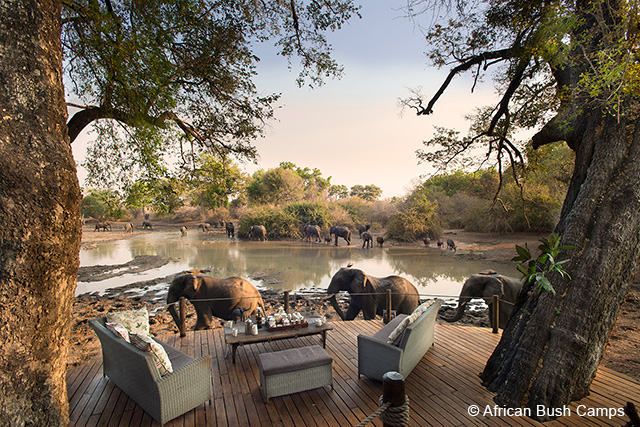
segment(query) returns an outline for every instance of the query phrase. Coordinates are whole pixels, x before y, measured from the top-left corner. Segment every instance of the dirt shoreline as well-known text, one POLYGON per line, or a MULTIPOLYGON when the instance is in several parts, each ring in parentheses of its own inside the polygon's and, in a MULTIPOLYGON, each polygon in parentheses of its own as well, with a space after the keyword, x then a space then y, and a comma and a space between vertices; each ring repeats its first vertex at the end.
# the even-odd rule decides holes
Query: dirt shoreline
MULTIPOLYGON (((156 336, 178 332, 162 300, 157 299, 155 285, 171 282, 172 275, 144 282, 139 282, 109 290, 102 295, 86 294, 76 297, 73 308, 73 316, 71 328, 71 343, 69 357, 69 366, 76 366, 94 358, 99 354, 99 341, 88 325, 88 320, 114 310, 122 310, 146 306, 150 313, 151 332, 156 336)), ((621 307, 601 364, 640 380, 640 282, 633 282, 625 301, 621 307)), ((449 256, 502 263, 510 263, 515 253, 515 245, 527 244, 532 248, 536 247, 542 235, 522 233, 503 235, 492 235, 455 230, 447 232, 443 237, 453 239, 459 249, 455 252, 444 252, 449 256)), ((83 281, 101 280, 135 271, 142 271, 162 265, 169 261, 160 257, 145 257, 122 265, 88 267, 81 268, 79 275, 83 281)), ((136 234, 150 231, 137 230, 132 233, 124 233, 124 223, 112 223, 112 232, 95 232, 91 224, 85 226, 82 238, 82 247, 89 248, 100 242, 126 239, 136 234)), ((321 299, 323 292, 310 290, 292 300, 293 309, 300 310, 310 309, 325 315, 330 321, 340 320, 329 304, 321 299)), ((488 320, 485 309, 475 312, 468 310, 461 322, 475 326, 488 327, 488 320)), ((267 312, 272 312, 283 302, 279 293, 269 290, 262 292, 267 312)), ((157 231, 178 230, 180 225, 167 222, 153 226, 157 231)), ((188 303, 187 328, 191 328, 195 323, 195 313, 188 303)), ((188 223, 189 228, 195 232, 198 222, 188 223)), ((223 234, 225 230, 217 228, 211 232, 223 234)), ((398 246, 393 242, 387 242, 388 246, 398 246)), ((413 246, 424 246, 421 242, 413 246)), ((436 249, 435 242, 430 245, 436 249)))

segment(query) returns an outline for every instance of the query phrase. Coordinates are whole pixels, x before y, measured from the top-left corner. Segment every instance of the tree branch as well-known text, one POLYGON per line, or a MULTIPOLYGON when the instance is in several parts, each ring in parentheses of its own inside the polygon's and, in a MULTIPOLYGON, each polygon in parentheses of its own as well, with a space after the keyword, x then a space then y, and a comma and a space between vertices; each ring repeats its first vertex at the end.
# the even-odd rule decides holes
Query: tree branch
POLYGON ((421 108, 416 115, 428 115, 433 113, 433 107, 442 94, 443 94, 448 87, 455 76, 460 73, 468 70, 472 67, 488 60, 493 59, 506 60, 516 56, 514 47, 507 49, 503 49, 489 52, 485 52, 479 55, 472 57, 451 70, 444 82, 425 108, 421 108))

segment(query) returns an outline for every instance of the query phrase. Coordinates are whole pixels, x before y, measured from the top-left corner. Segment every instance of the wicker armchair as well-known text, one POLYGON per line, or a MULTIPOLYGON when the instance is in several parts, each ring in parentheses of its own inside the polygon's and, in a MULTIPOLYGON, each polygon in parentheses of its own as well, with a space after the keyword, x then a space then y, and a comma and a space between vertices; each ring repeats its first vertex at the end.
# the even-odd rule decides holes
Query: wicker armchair
POLYGON ((103 373, 153 418, 159 423, 163 424, 212 399, 211 378, 211 355, 196 360, 166 344, 156 339, 165 349, 172 363, 174 372, 161 376, 151 354, 140 350, 131 344, 116 336, 105 327, 105 317, 100 317, 89 321, 90 326, 94 329, 100 340, 103 354, 103 373))

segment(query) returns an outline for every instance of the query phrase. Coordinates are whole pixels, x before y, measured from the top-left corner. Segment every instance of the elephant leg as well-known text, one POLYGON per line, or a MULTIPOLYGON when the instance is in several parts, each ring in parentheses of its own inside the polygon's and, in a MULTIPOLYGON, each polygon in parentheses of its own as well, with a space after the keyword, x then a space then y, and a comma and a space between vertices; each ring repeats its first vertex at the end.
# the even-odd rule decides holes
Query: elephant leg
POLYGON ((335 238, 335 244, 333 245, 338 246, 338 236, 336 233, 335 238))
POLYGON ((197 316, 197 320, 194 329, 196 330, 207 329, 211 329, 211 322, 212 318, 210 305, 207 303, 193 303, 194 307, 196 311, 197 316))
POLYGON ((361 309, 353 304, 350 304, 347 311, 345 318, 345 320, 354 320, 359 313, 360 313, 361 309))

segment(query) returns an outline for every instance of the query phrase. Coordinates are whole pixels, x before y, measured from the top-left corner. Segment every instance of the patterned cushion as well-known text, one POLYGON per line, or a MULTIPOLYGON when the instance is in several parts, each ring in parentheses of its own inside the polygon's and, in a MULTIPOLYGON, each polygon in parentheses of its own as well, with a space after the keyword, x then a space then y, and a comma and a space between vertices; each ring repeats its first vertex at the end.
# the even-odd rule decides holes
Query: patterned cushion
POLYGON ((161 344, 157 343, 154 339, 147 335, 141 334, 130 334, 131 343, 141 350, 152 354, 157 367, 161 375, 162 376, 173 372, 172 364, 165 350, 161 344))
POLYGON ((387 343, 395 346, 399 345, 402 340, 402 338, 407 327, 413 323, 433 304, 434 300, 428 300, 416 308, 412 313, 402 320, 402 321, 389 335, 387 339, 387 343))
POLYGON ((124 339, 125 341, 130 342, 129 333, 126 328, 122 325, 118 323, 111 323, 107 322, 105 325, 107 329, 114 333, 114 334, 120 338, 124 339))
POLYGON ((113 323, 118 323, 124 326, 130 334, 139 334, 150 335, 149 318, 148 312, 146 307, 135 310, 128 310, 115 312, 111 312, 106 315, 106 322, 113 323))

